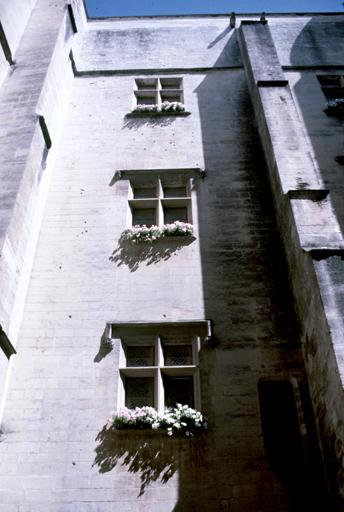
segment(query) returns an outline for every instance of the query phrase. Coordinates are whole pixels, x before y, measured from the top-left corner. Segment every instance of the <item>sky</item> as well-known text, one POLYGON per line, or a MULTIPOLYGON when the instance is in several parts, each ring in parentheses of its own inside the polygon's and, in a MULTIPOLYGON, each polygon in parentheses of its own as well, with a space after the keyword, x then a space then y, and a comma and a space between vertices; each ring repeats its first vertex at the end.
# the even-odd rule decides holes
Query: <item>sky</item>
POLYGON ((343 0, 234 0, 85 0, 90 17, 119 16, 128 16, 180 14, 196 14, 240 12, 250 13, 263 12, 344 12, 343 0))

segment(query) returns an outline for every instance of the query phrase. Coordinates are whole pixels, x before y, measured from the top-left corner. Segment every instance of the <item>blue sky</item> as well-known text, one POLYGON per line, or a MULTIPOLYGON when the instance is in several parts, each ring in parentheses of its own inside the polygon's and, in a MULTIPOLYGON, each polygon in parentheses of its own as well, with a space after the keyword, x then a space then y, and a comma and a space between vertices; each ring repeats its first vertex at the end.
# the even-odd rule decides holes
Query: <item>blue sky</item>
POLYGON ((112 16, 158 15, 159 14, 194 14, 238 12, 299 12, 344 12, 344 9, 342 0, 247 0, 138 0, 85 0, 87 5, 89 16, 93 17, 112 16))

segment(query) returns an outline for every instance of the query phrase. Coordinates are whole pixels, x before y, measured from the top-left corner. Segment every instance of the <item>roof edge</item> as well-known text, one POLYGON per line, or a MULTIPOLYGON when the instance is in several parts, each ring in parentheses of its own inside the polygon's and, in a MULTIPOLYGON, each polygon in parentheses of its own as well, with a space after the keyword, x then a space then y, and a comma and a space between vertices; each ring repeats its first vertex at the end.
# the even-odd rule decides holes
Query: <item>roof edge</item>
MULTIPOLYGON (((135 20, 140 19, 146 20, 153 19, 181 19, 204 18, 214 18, 229 17, 231 13, 230 12, 226 13, 210 14, 212 13, 204 14, 190 14, 168 15, 152 15, 130 16, 113 16, 95 17, 91 17, 88 13, 86 5, 85 5, 88 21, 92 22, 103 21, 135 20)), ((291 13, 265 12, 265 15, 271 17, 304 17, 327 16, 344 16, 344 11, 340 12, 313 12, 291 13)), ((246 16, 253 17, 259 17, 263 12, 251 13, 247 13, 235 12, 236 16, 241 18, 246 16)))

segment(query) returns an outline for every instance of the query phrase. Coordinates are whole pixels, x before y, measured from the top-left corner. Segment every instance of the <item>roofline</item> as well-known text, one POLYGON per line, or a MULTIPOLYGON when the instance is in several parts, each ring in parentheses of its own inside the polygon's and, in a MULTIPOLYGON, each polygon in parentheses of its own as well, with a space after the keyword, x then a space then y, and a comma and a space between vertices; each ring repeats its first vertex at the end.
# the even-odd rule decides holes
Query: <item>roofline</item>
MULTIPOLYGON (((132 20, 167 19, 181 19, 204 18, 218 18, 230 16, 230 12, 226 13, 210 14, 212 13, 204 14, 190 14, 168 15, 153 15, 131 16, 118 16, 90 17, 88 13, 86 5, 85 6, 88 21, 92 22, 95 21, 109 21, 132 20)), ((271 17, 304 17, 327 16, 344 16, 344 11, 340 12, 305 12, 291 13, 265 12, 265 15, 271 17)), ((241 18, 246 16, 253 17, 259 17, 262 13, 261 11, 256 13, 247 13, 235 12, 236 16, 241 18)))

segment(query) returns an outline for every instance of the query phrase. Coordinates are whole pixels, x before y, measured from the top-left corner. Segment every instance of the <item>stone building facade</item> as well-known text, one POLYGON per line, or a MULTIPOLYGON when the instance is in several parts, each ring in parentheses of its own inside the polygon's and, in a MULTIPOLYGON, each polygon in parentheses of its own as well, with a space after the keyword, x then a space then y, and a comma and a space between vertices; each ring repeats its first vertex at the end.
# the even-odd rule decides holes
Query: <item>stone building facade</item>
POLYGON ((344 248, 343 122, 339 108, 324 112, 327 99, 344 98, 343 14, 268 15, 266 21, 253 14, 237 16, 236 20, 226 15, 87 19, 82 0, 1 0, 0 5, 0 122, 1 150, 0 368, 1 426, 0 451, 0 510, 4 512, 253 511, 343 510, 344 372, 343 326, 344 248), (144 432, 114 432, 105 428, 110 412, 122 405, 145 403, 162 408, 175 398, 195 404, 208 418, 209 430, 194 440, 144 432), (120 238, 125 229, 136 223, 165 223, 177 220, 193 223, 194 236, 165 238, 136 245, 120 238), (186 110, 178 114, 132 114, 137 104, 181 100, 186 110), (128 361, 136 357, 136 370, 128 361))

